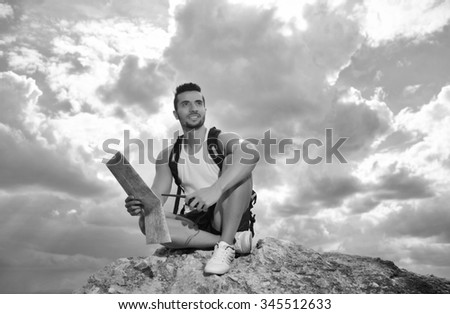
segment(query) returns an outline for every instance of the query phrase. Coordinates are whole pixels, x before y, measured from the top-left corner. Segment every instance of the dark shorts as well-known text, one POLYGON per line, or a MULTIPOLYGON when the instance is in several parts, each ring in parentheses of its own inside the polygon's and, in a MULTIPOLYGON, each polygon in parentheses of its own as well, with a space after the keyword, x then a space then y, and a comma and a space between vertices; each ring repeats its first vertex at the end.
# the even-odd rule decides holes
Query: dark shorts
MULTIPOLYGON (((190 211, 190 212, 178 215, 180 218, 183 217, 188 219, 193 222, 199 229, 213 234, 220 235, 221 232, 215 229, 212 224, 213 220, 214 210, 215 206, 211 206, 206 212, 196 211, 190 211)), ((251 212, 249 207, 243 215, 239 226, 237 232, 245 231, 250 229, 251 212)))

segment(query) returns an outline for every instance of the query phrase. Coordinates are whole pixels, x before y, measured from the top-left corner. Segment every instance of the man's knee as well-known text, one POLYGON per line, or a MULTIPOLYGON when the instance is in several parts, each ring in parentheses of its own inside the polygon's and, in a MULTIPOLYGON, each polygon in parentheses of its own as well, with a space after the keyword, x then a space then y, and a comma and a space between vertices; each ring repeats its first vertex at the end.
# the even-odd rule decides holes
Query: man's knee
MULTIPOLYGON (((233 162, 239 162, 234 160, 232 160, 232 155, 230 154, 226 156, 223 161, 221 170, 219 174, 219 178, 225 172, 232 166, 233 162)), ((235 185, 234 188, 231 188, 232 191, 236 189, 238 187, 244 184, 248 185, 252 190, 253 184, 252 179, 252 175, 250 172, 250 174, 235 185)))

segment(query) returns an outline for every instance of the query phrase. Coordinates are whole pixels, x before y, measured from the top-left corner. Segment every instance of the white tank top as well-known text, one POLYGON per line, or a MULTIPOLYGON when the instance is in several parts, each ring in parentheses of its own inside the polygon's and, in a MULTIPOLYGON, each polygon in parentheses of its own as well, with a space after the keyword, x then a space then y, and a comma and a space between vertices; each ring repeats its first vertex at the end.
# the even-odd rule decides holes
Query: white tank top
POLYGON ((188 155, 183 146, 180 148, 180 155, 178 163, 178 175, 186 194, 192 193, 196 190, 214 185, 218 178, 220 169, 210 156, 207 149, 207 142, 205 141, 199 151, 193 155, 188 155))

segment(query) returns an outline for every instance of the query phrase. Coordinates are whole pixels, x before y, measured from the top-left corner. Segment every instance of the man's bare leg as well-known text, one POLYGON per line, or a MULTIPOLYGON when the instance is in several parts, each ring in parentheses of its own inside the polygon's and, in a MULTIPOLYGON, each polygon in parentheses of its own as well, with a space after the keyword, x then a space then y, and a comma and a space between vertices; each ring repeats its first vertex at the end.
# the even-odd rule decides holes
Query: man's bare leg
MULTIPOLYGON (((250 175, 225 192, 216 204, 213 222, 213 227, 221 231, 221 235, 220 240, 217 245, 211 258, 207 263, 204 270, 206 274, 213 274, 222 275, 230 270, 230 266, 233 260, 236 249, 234 242, 235 236, 243 215, 247 209, 250 202, 252 191, 252 177, 250 175)), ((225 159, 222 168, 222 173, 226 173, 229 168, 226 164, 227 159, 230 160, 231 156, 229 155, 225 159)))
MULTIPOLYGON (((221 231, 220 241, 224 241, 232 245, 234 241, 234 238, 242 218, 242 216, 248 208, 251 198, 253 187, 251 175, 249 177, 240 182, 226 192, 219 200, 215 209, 213 226, 217 230, 221 231)), ((227 156, 223 163, 222 172, 227 171, 231 156, 227 156)))
MULTIPOLYGON (((171 243, 163 243, 164 246, 172 248, 212 248, 218 241, 224 241, 232 245, 234 242, 234 238, 243 215, 247 209, 250 202, 253 188, 252 178, 251 175, 243 180, 227 191, 224 194, 219 200, 216 205, 214 213, 213 227, 217 230, 222 232, 220 236, 198 229, 192 221, 170 213, 166 213, 166 219, 172 241, 171 243)), ((231 155, 228 155, 223 162, 222 173, 227 170, 231 161, 231 155)))
POLYGON ((164 243, 163 245, 170 248, 195 248, 204 249, 211 248, 220 240, 220 236, 199 229, 193 222, 186 218, 179 216, 175 218, 168 218, 166 219, 172 241, 171 243, 164 243))
MULTIPOLYGON (((195 248, 204 249, 211 248, 220 240, 220 236, 198 229, 192 221, 186 218, 169 213, 166 213, 166 220, 172 242, 168 243, 161 244, 169 248, 195 248)), ((141 219, 140 224, 144 223, 141 219)), ((141 230, 143 229, 141 225, 141 230)))

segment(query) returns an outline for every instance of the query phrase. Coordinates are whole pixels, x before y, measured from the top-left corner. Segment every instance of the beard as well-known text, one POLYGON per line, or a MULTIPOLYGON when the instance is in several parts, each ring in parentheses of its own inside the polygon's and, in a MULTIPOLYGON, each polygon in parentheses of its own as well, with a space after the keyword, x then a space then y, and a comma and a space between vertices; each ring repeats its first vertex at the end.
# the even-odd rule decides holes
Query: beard
POLYGON ((186 121, 186 127, 190 129, 196 129, 196 130, 200 128, 204 125, 205 121, 205 116, 204 116, 196 122, 186 121))

